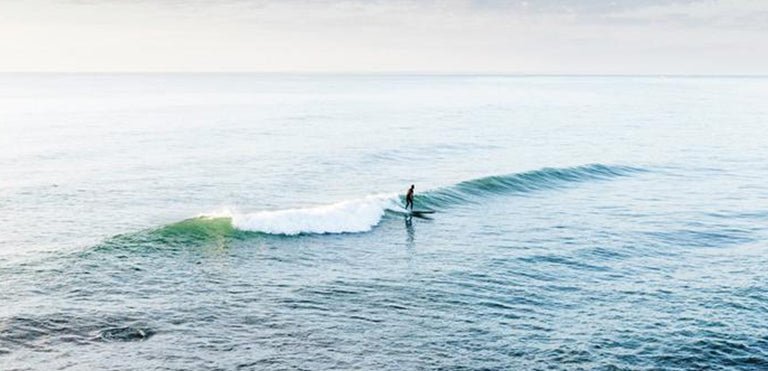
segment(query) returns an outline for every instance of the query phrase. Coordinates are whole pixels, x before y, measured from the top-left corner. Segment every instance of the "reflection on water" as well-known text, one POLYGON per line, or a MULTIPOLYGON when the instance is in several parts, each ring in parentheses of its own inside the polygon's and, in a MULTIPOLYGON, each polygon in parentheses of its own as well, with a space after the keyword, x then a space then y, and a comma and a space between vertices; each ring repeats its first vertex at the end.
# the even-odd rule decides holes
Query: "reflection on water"
POLYGON ((413 226, 412 216, 406 216, 404 217, 405 221, 405 226, 407 234, 407 240, 406 238, 407 246, 410 248, 414 247, 414 240, 415 234, 413 226))

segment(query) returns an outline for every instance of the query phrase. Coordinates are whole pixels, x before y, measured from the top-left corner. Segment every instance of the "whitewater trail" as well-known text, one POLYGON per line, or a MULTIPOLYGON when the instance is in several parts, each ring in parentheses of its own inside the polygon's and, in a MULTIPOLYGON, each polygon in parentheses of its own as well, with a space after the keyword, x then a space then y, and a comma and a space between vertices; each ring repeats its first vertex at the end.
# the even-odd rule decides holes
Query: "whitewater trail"
POLYGON ((359 199, 347 200, 333 204, 311 207, 247 213, 227 212, 203 215, 210 218, 229 217, 234 228, 238 230, 286 235, 336 233, 353 233, 369 231, 380 222, 387 210, 402 212, 403 208, 398 203, 396 194, 381 194, 368 196, 359 199))

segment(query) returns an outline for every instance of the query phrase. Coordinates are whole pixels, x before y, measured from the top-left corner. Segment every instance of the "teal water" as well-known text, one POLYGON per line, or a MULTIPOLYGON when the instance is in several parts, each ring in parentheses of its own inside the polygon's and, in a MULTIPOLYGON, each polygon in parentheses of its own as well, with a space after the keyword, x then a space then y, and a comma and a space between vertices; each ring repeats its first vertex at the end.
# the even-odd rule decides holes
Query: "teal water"
POLYGON ((768 135, 768 79, 757 77, 645 77, 171 74, 0 74, 0 329, 0 369, 395 369, 768 369, 768 245, 768 135), (409 184, 416 184, 416 207, 436 210, 427 218, 406 218, 400 200, 409 184))

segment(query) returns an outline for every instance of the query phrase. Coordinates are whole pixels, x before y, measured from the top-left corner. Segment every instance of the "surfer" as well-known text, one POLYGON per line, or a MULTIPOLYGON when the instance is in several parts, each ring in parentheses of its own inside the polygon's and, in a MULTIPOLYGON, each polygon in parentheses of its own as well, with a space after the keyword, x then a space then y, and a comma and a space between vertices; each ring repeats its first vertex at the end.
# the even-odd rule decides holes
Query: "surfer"
POLYGON ((406 204, 405 208, 408 209, 410 205, 410 209, 413 210, 413 204, 414 190, 415 186, 412 184, 409 189, 406 195, 406 204))

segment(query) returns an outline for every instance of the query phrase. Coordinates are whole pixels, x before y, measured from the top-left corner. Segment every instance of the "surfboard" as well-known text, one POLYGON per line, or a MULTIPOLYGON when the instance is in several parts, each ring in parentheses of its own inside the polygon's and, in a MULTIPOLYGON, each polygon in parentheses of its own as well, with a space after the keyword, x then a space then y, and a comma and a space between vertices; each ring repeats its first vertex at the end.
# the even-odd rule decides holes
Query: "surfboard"
POLYGON ((433 210, 411 210, 410 213, 410 215, 417 216, 421 216, 427 214, 432 214, 436 212, 433 210))

